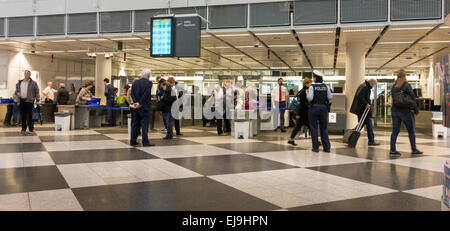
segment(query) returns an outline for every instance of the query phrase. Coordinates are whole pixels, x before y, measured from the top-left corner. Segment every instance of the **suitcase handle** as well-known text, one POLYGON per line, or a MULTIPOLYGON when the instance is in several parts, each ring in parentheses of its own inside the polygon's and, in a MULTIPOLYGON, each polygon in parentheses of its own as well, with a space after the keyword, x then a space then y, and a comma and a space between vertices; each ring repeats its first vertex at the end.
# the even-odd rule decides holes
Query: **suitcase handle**
POLYGON ((359 131, 361 131, 365 120, 370 110, 370 108, 366 108, 363 114, 361 119, 358 123, 355 129, 355 131, 361 132, 359 131))

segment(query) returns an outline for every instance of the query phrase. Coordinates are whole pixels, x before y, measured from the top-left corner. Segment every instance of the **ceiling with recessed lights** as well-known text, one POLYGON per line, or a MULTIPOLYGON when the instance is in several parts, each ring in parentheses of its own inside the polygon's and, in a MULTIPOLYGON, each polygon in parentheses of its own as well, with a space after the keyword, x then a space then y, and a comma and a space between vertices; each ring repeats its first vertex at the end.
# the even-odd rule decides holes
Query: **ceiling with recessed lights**
POLYGON ((410 69, 421 69, 429 67, 431 61, 449 52, 450 41, 449 34, 450 30, 447 26, 434 24, 428 25, 398 25, 385 28, 381 26, 367 27, 353 27, 340 28, 340 32, 335 28, 296 30, 232 32, 203 32, 201 36, 201 58, 151 58, 148 51, 150 39, 149 35, 121 36, 112 34, 100 37, 72 37, 65 39, 52 39, 24 40, 20 39, 0 40, 0 49, 7 49, 29 53, 36 51, 31 55, 48 56, 53 54, 55 59, 61 58, 75 60, 94 60, 87 54, 93 52, 102 53, 109 52, 113 53, 113 64, 122 65, 127 70, 139 70, 145 67, 158 71, 193 71, 222 70, 226 71, 243 70, 262 71, 267 70, 296 71, 309 71, 311 67, 319 69, 344 69, 346 60, 346 43, 354 41, 360 41, 364 43, 368 54, 366 60, 366 69, 393 70, 406 67, 410 69), (122 52, 117 52, 118 41, 124 42, 122 52), (339 46, 335 47, 337 34, 339 34, 339 46), (335 48, 337 48, 337 58, 335 63, 335 48), (125 62, 123 53, 127 53, 125 62))

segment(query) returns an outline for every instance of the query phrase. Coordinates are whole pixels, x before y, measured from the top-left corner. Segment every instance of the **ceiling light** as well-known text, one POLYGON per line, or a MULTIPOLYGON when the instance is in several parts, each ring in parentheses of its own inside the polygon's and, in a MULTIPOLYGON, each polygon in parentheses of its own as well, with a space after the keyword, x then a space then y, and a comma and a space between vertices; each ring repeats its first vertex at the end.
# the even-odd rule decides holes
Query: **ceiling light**
POLYGON ((42 51, 45 53, 62 53, 66 51, 56 50, 54 51, 42 51))
POLYGON ((89 51, 87 50, 69 50, 66 52, 75 53, 84 53, 89 51))
POLYGON ((202 38, 211 37, 210 35, 201 35, 202 38))
POLYGON ((138 40, 141 38, 134 37, 131 37, 127 38, 112 38, 111 40, 115 41, 126 40, 138 40))
POLYGON ((205 47, 205 49, 224 49, 229 48, 231 47, 205 47))
POLYGON ((315 46, 335 46, 335 44, 303 44, 304 47, 315 46))
POLYGON ((0 45, 8 44, 12 44, 17 42, 0 42, 0 45))
POLYGON ((84 42, 95 41, 104 41, 108 39, 100 38, 96 38, 98 39, 85 39, 79 40, 84 42))
POLYGON ((229 55, 221 55, 224 57, 242 57, 246 55, 240 54, 233 54, 235 55, 231 54, 229 55))
POLYGON ((380 31, 383 29, 352 29, 348 30, 344 30, 343 32, 369 32, 380 31))
POLYGON ((236 48, 254 48, 254 46, 236 46, 236 48))
POLYGON ((320 34, 331 33, 335 33, 335 31, 303 31, 301 32, 296 32, 299 34, 320 34))
POLYGON ((51 40, 53 41, 49 41, 52 42, 56 43, 71 42, 75 42, 78 40, 51 40))
POLYGON ((256 33, 255 35, 259 36, 263 36, 278 35, 288 35, 292 33, 288 32, 279 32, 277 33, 256 33))
POLYGON ((145 49, 135 48, 130 48, 128 49, 123 49, 123 51, 140 51, 145 49))
POLYGON ((390 30, 395 31, 411 30, 424 30, 431 29, 434 27, 409 27, 405 28, 390 28, 390 30))
POLYGON ((285 48, 292 47, 296 47, 299 45, 269 45, 270 48, 285 48))
POLYGON ((215 35, 218 37, 234 37, 245 36, 249 36, 249 34, 223 34, 221 35, 215 35))
POLYGON ((411 41, 400 41, 398 42, 380 42, 379 44, 383 45, 387 45, 400 44, 409 44, 413 42, 411 41))
POLYGON ((450 43, 450 41, 420 41, 422 42, 418 42, 421 43, 426 44, 441 43, 450 43))

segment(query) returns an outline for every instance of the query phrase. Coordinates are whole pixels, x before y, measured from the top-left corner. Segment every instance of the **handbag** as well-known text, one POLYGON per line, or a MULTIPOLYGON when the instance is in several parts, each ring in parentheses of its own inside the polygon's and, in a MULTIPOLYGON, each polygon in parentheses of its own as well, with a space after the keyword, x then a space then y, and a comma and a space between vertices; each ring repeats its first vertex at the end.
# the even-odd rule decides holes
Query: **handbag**
POLYGON ((402 90, 396 93, 393 93, 393 106, 394 106, 398 108, 405 108, 409 109, 415 107, 416 102, 411 95, 407 94, 402 90))

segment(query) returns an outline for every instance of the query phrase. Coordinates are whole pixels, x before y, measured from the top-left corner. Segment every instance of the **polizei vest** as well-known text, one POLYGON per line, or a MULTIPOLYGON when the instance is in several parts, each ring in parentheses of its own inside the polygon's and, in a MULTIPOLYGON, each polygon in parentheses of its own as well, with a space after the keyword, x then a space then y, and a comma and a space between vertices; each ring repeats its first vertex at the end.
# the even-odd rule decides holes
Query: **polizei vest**
POLYGON ((314 84, 312 85, 314 90, 313 93, 314 93, 314 97, 312 103, 315 104, 327 104, 328 100, 328 96, 327 93, 328 89, 327 85, 323 84, 324 83, 320 83, 318 84, 314 84))

